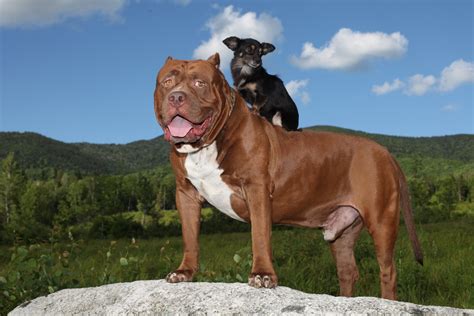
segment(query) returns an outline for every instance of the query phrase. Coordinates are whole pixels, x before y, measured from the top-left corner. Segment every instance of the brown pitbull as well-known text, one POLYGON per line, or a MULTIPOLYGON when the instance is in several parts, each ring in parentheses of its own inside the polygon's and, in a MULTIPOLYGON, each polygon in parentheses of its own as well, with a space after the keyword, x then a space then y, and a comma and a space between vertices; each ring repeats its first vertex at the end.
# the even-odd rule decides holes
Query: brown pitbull
POLYGON ((200 217, 201 205, 205 200, 230 217, 251 224, 253 263, 249 281, 250 286, 271 288, 277 286, 277 278, 272 263, 271 237, 273 224, 280 224, 320 228, 324 229, 324 238, 329 242, 337 267, 341 296, 352 296, 354 285, 359 276, 354 256, 353 248, 362 228, 366 227, 374 241, 377 259, 380 267, 381 294, 383 298, 396 299, 396 271, 394 263, 394 247, 397 236, 401 206, 416 258, 421 264, 422 255, 414 224, 405 177, 396 161, 385 148, 372 141, 359 137, 326 132, 289 132, 273 125, 258 115, 250 112, 244 100, 229 86, 219 69, 219 55, 215 54, 207 60, 186 61, 169 58, 158 74, 154 96, 154 106, 157 119, 164 131, 165 139, 172 144, 170 159, 176 178, 176 202, 182 225, 184 256, 179 268, 167 276, 167 282, 191 281, 198 269, 200 217))

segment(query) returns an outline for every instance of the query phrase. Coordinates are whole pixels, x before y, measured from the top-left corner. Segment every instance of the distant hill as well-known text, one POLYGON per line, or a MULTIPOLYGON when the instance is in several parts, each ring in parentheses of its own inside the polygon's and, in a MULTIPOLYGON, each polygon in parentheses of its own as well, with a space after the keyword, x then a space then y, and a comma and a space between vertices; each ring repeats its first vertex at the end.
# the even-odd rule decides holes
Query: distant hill
POLYGON ((4 158, 10 152, 15 152, 15 158, 24 169, 31 169, 49 167, 71 171, 77 171, 88 174, 122 174, 149 169, 168 162, 169 144, 161 137, 143 141, 138 141, 126 144, 101 144, 79 143, 65 143, 34 133, 0 132, 0 159, 4 158))
POLYGON ((375 134, 329 126, 315 126, 307 129, 318 131, 330 131, 356 135, 367 137, 388 148, 391 153, 398 157, 403 156, 418 156, 443 159, 454 160, 465 162, 474 162, 474 134, 461 134, 445 136, 421 137, 410 137, 394 136, 379 134, 375 134))
MULTIPOLYGON (((138 141, 126 144, 65 143, 34 133, 0 132, 0 159, 4 158, 10 152, 15 152, 15 156, 22 168, 31 169, 50 167, 71 171, 77 171, 88 174, 123 174, 150 169, 168 163, 169 144, 165 142, 162 136, 149 140, 138 141)), ((315 126, 307 129, 318 131, 330 131, 363 136, 374 140, 389 149, 402 162, 408 158, 421 159, 429 159, 432 165, 442 161, 447 165, 454 166, 457 170, 474 169, 474 135, 463 134, 459 135, 432 137, 404 137, 375 134, 329 126, 315 126)))

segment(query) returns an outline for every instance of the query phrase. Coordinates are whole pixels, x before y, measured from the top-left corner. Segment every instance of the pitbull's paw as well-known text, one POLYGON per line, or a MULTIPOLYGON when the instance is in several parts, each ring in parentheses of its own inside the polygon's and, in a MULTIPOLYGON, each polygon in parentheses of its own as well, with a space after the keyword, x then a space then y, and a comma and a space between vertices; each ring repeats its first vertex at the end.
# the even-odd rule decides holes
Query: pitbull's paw
POLYGON ((166 281, 170 283, 188 282, 192 281, 193 276, 193 272, 190 270, 176 270, 176 271, 169 273, 166 277, 166 281))
POLYGON ((274 288, 276 287, 278 282, 277 277, 277 276, 273 274, 259 273, 253 273, 249 276, 248 280, 248 284, 253 287, 258 288, 274 288))

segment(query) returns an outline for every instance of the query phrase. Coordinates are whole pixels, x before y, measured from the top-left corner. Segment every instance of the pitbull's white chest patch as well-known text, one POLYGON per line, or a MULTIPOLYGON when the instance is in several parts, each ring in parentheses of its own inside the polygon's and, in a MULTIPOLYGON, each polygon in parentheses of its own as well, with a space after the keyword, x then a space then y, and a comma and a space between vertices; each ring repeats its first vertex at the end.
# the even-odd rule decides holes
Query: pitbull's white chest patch
POLYGON ((187 177, 201 195, 203 197, 212 205, 225 214, 237 220, 244 221, 243 219, 238 216, 232 208, 231 203, 231 194, 233 193, 229 186, 222 180, 221 175, 223 170, 219 168, 217 161, 217 148, 215 142, 210 145, 198 151, 188 153, 188 154, 185 160, 185 168, 187 173, 187 177))

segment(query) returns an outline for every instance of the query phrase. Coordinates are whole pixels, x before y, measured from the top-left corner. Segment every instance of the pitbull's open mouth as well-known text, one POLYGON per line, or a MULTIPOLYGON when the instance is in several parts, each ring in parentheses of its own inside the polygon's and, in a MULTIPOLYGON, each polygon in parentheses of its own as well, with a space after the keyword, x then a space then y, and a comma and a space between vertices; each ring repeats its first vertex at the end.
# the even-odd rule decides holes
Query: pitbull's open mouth
POLYGON ((185 143, 197 141, 204 135, 210 124, 211 118, 212 116, 207 117, 205 120, 200 123, 194 123, 182 116, 176 115, 168 124, 165 128, 165 139, 170 140, 175 143, 185 142, 185 143))

